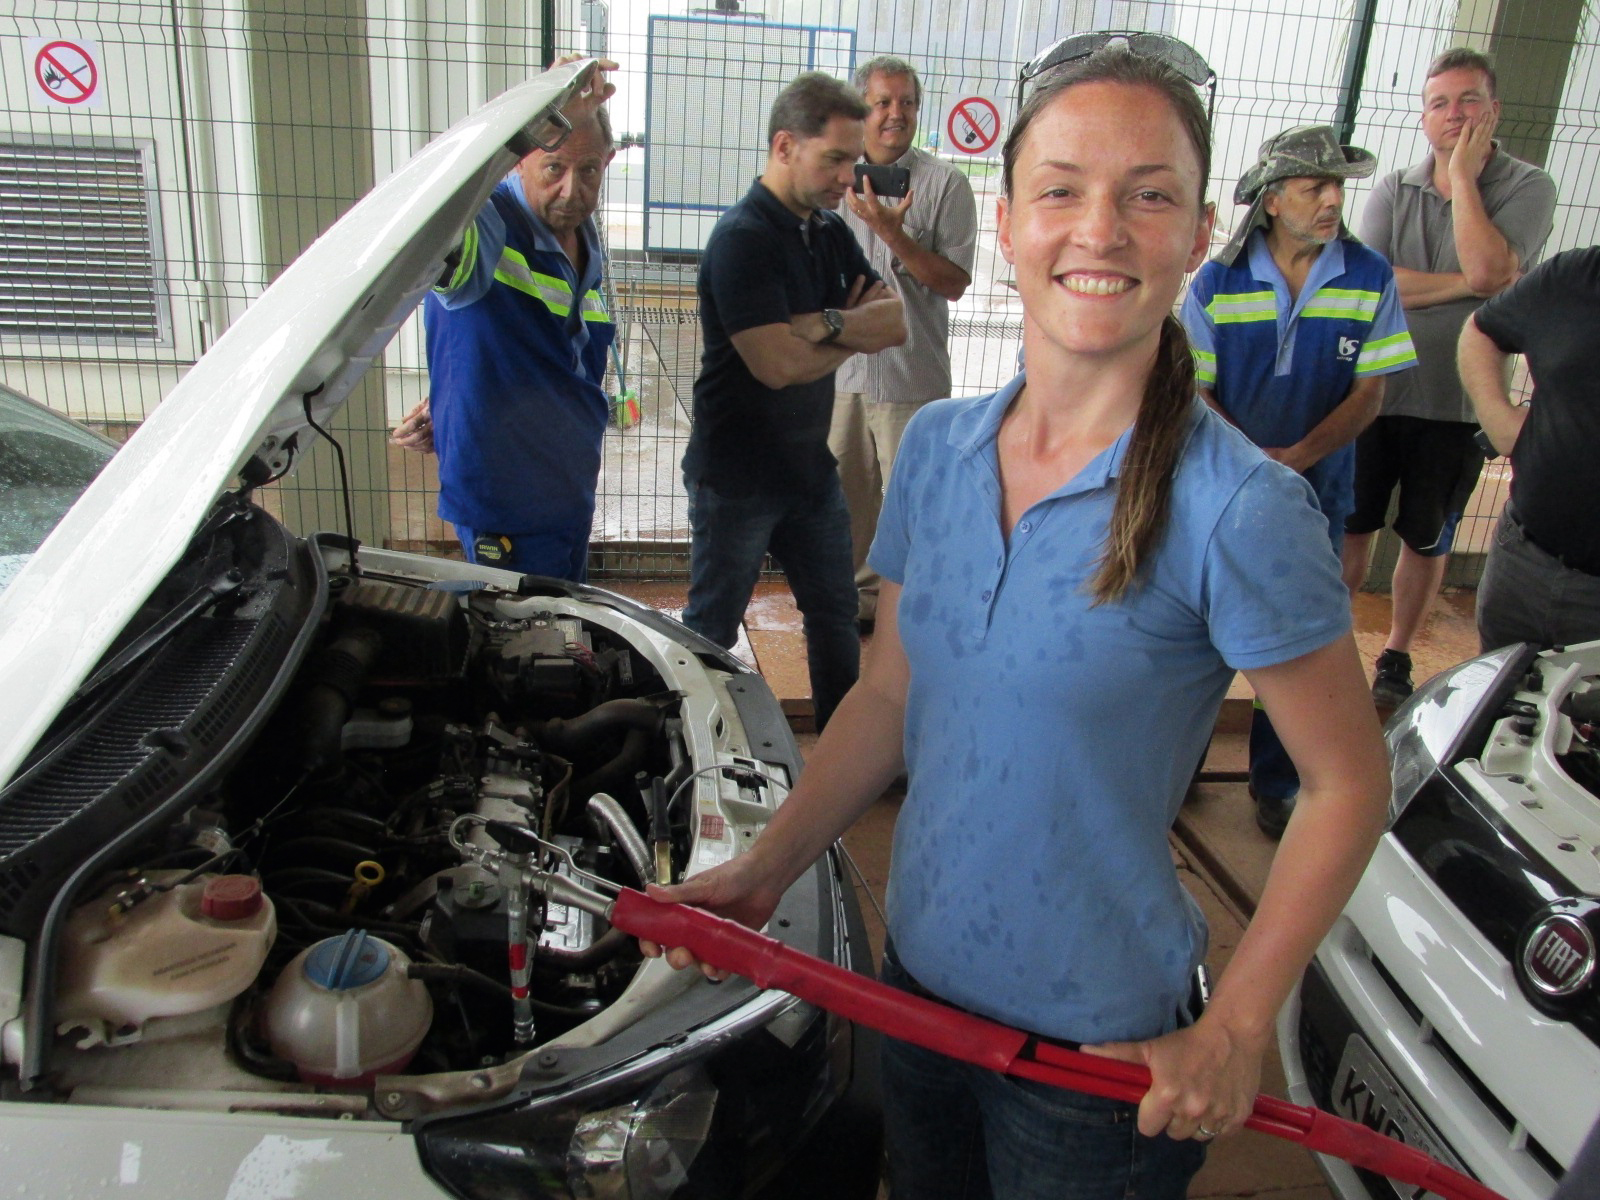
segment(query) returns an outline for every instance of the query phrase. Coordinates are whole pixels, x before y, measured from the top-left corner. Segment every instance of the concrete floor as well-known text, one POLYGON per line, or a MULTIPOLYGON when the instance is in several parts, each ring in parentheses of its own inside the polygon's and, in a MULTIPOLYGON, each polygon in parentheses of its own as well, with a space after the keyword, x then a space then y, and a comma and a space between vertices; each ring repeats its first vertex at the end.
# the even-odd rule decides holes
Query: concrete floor
MULTIPOLYGON (((1181 813, 1172 842, 1173 860, 1186 887, 1201 905, 1211 928, 1210 966, 1217 976, 1225 968, 1269 872, 1276 844, 1257 831, 1245 784, 1225 780, 1201 782, 1181 813)), ((1249 1132, 1217 1142, 1189 1194, 1195 1200, 1332 1200, 1311 1155, 1297 1146, 1249 1132)), ((784 584, 763 584, 747 612, 745 631, 735 651, 768 679, 800 733, 803 751, 815 743, 809 730, 811 710, 799 614, 784 584)), ((886 793, 843 839, 864 883, 857 882, 875 952, 882 952, 883 926, 875 910, 882 904, 895 819, 905 795, 897 789, 886 793)), ((1453 592, 1440 597, 1413 651, 1416 683, 1477 653, 1471 592, 1453 592)), ((1239 775, 1245 767, 1251 692, 1241 676, 1226 700, 1203 775, 1239 775)), ((1389 597, 1362 592, 1353 605, 1357 640, 1369 677, 1388 630, 1389 597)), ((683 603, 682 584, 622 584, 617 589, 675 616, 683 603)), ((1284 1095, 1281 1067, 1274 1051, 1266 1065, 1262 1087, 1271 1094, 1284 1095)))

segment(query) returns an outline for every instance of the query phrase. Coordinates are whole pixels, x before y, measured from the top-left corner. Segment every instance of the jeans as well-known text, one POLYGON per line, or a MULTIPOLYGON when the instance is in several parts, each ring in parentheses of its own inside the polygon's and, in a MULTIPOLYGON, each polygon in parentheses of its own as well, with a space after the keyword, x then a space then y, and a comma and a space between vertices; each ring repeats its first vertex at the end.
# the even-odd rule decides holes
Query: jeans
POLYGON ((783 569, 803 619, 809 676, 819 731, 860 674, 860 639, 857 623, 857 597, 851 557, 850 519, 837 473, 832 471, 813 490, 794 494, 727 495, 686 476, 691 534, 691 580, 682 623, 719 645, 732 648, 768 551, 783 569))
MULTIPOLYGON (((1206 1160, 1203 1142, 1144 1136, 1136 1130, 1137 1106, 999 1074, 887 1037, 881 1043, 891 1197, 900 1200, 1183 1200, 1190 1181, 1206 1160)), ((886 948, 882 981, 915 993, 918 987, 886 948)))
MULTIPOLYGON (((1258 700, 1253 707, 1249 743, 1249 782, 1254 796, 1284 801, 1299 794, 1300 780, 1295 767, 1258 700)), ((1335 514, 1329 521, 1329 534, 1335 559, 1340 555, 1344 538, 1344 517, 1335 514)))

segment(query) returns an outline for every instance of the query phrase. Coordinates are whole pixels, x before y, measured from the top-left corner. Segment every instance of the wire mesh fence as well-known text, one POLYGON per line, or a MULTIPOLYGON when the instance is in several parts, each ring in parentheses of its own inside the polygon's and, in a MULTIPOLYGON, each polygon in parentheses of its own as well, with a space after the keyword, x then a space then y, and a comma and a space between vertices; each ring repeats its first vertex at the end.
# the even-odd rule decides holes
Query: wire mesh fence
MULTIPOLYGON (((695 295, 696 253, 718 212, 741 196, 762 165, 767 108, 778 87, 804 68, 847 76, 857 62, 888 52, 913 62, 925 87, 916 143, 962 168, 977 194, 981 229, 972 285, 950 313, 955 394, 992 391, 1015 372, 1021 332, 1019 303, 994 237, 999 142, 1016 107, 1018 69, 1041 48, 1076 29, 1117 28, 1166 32, 1194 45, 1218 75, 1214 180, 1219 246, 1243 212, 1231 203, 1233 184, 1266 136, 1295 124, 1330 121, 1380 158, 1379 174, 1421 161, 1428 151, 1417 120, 1425 64, 1449 45, 1490 50, 1499 62, 1503 146, 1551 171, 1562 195, 1545 255, 1600 240, 1598 14, 1580 0, 1244 0, 1202 3, 1012 0, 719 0, 707 10, 672 0, 471 0, 233 0, 147 3, 11 3, 0 10, 0 259, 0 380, 74 417, 119 435, 134 427, 255 296, 327 225, 431 136, 561 52, 603 53, 621 62, 611 119, 620 139, 598 213, 608 257, 608 305, 620 328, 608 389, 638 392, 639 422, 607 431, 592 556, 596 574, 660 577, 686 570, 687 520, 679 471, 700 351, 695 295)), ((334 428, 347 448, 361 538, 436 553, 454 553, 454 536, 435 516, 433 460, 388 446, 385 433, 429 388, 419 320, 405 326, 334 428)), ((333 456, 319 446, 268 500, 298 530, 342 525, 333 456)), ((1504 463, 1490 463, 1459 536, 1456 580, 1470 582, 1506 490, 1504 463)), ((1348 190, 1347 217, 1357 227, 1370 180, 1348 190)))

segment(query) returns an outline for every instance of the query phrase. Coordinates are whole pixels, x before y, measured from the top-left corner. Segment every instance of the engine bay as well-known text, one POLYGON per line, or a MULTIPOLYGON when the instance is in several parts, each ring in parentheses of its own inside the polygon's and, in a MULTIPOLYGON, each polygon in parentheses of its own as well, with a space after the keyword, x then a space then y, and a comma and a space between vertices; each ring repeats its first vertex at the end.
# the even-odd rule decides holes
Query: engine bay
POLYGON ((401 1095, 426 1094, 434 1109, 504 1091, 522 1059, 554 1041, 595 1042, 690 984, 601 920, 527 886, 527 868, 626 887, 672 879, 735 854, 781 801, 789 779, 781 757, 754 752, 726 694, 731 677, 614 610, 565 595, 518 595, 469 579, 333 574, 320 629, 283 699, 224 777, 131 864, 98 881, 65 922, 47 1078, 56 1096, 78 1102, 381 1117, 401 1095))

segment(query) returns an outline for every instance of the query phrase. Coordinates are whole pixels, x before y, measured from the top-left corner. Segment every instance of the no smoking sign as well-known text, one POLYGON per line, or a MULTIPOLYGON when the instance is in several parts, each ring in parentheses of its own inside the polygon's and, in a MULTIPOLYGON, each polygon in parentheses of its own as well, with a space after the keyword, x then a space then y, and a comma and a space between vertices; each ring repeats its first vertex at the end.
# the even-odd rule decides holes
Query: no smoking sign
POLYGON ((86 109, 103 108, 105 96, 98 47, 94 42, 84 39, 54 38, 30 38, 25 42, 31 89, 37 101, 50 108, 86 109))
POLYGON ((951 106, 947 120, 948 145, 957 151, 973 155, 985 153, 991 149, 999 138, 1001 124, 998 109, 989 99, 979 96, 970 96, 957 101, 951 106))

